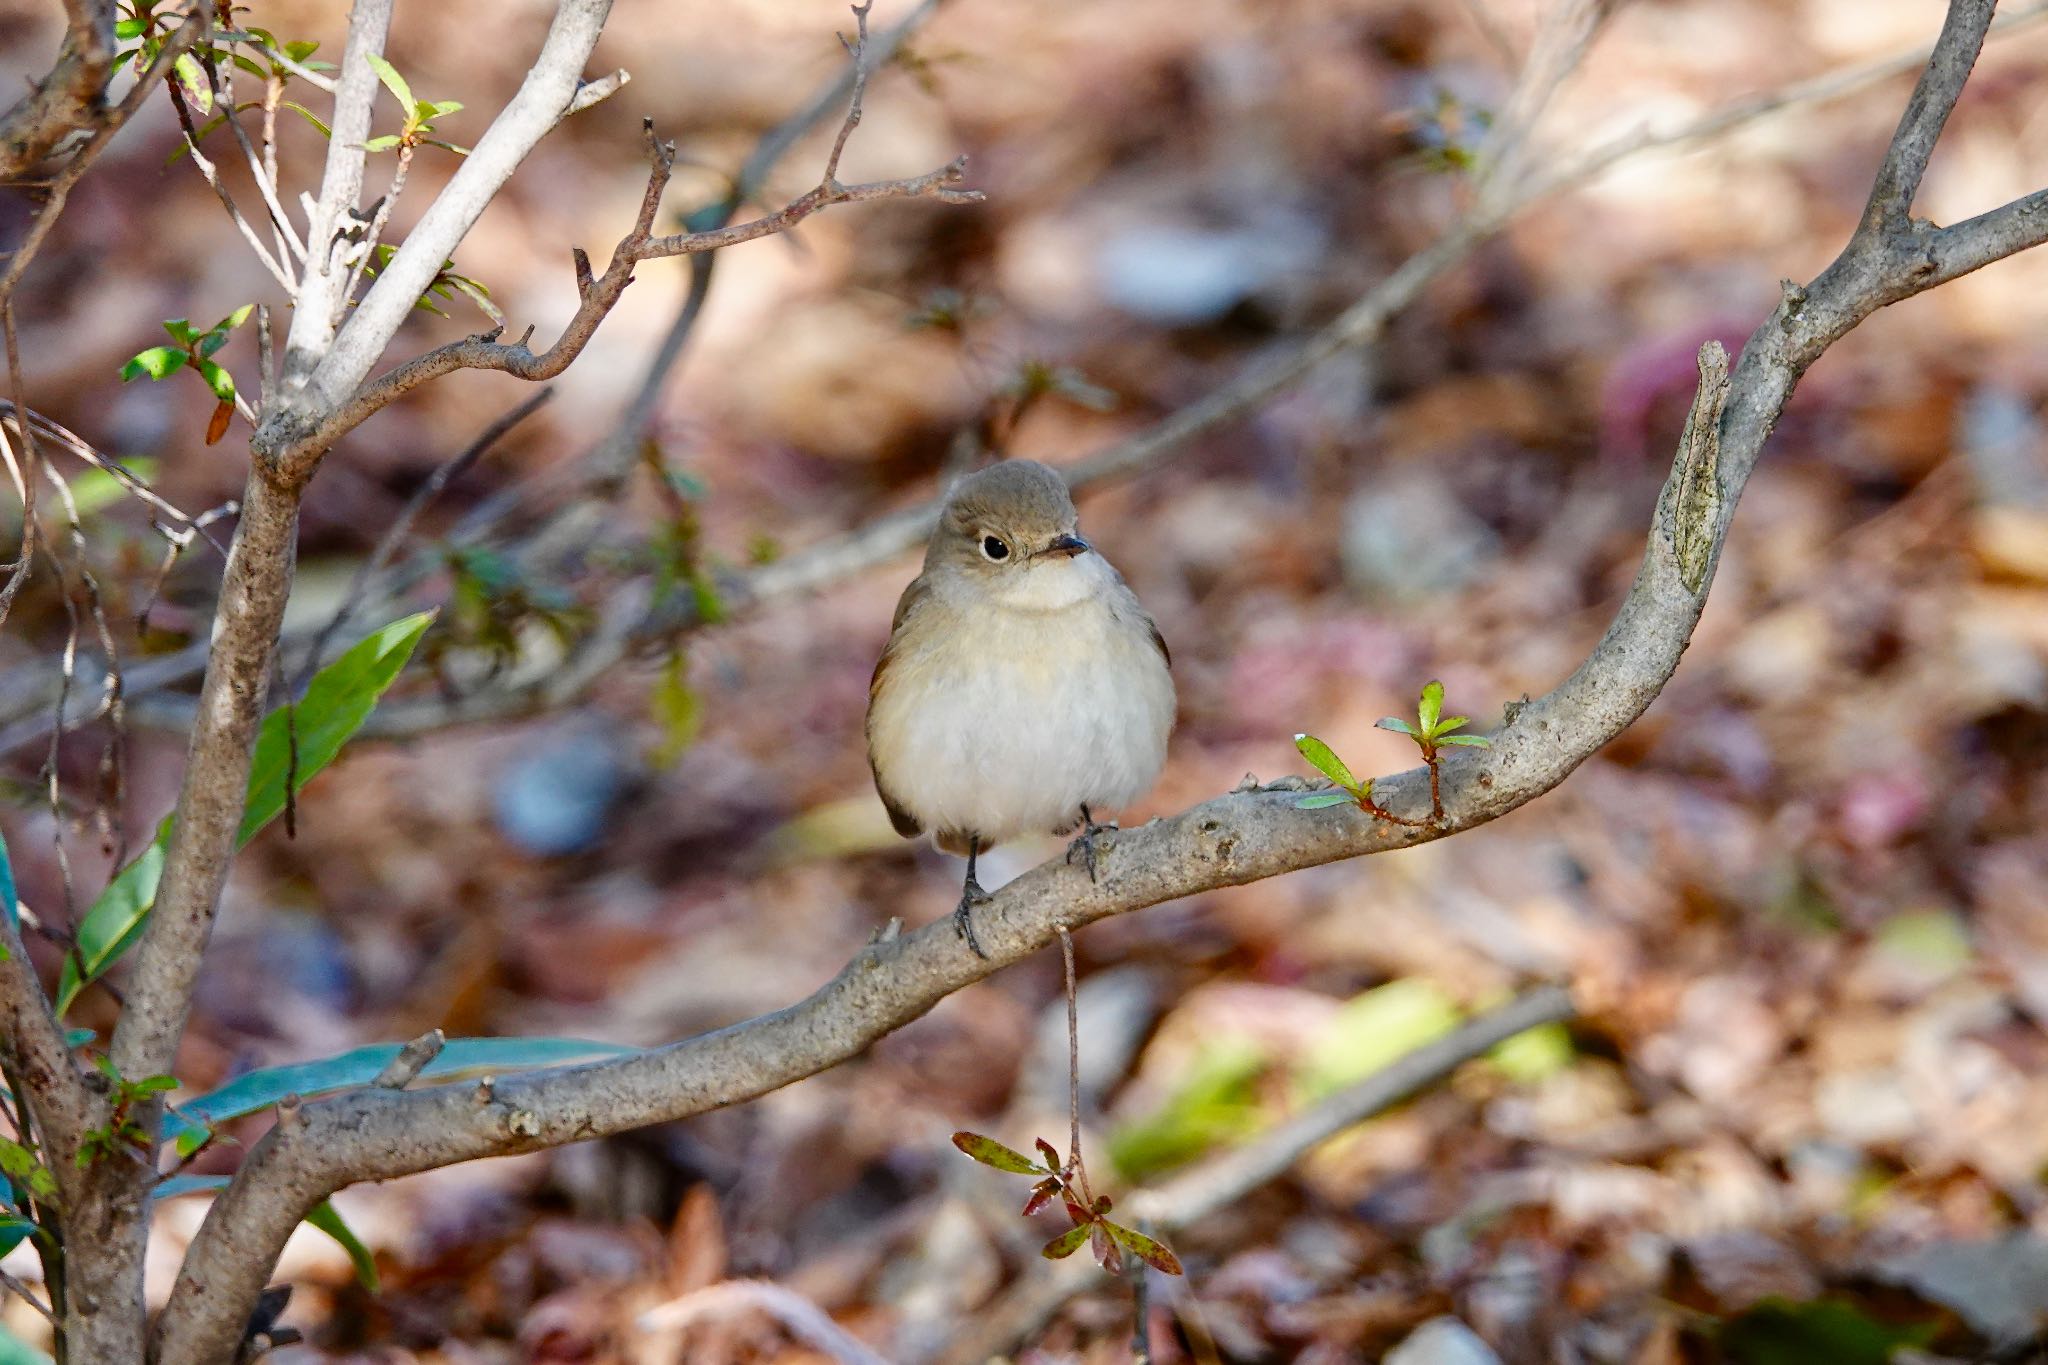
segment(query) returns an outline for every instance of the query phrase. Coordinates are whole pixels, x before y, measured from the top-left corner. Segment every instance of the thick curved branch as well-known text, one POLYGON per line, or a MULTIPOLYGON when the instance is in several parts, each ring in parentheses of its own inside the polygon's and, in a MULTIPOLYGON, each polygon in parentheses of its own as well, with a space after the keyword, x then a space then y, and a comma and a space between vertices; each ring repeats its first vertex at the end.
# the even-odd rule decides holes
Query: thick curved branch
MULTIPOLYGON (((1643 713, 1673 674, 1697 624, 1737 502, 1767 439, 1807 366, 1874 310, 1950 278, 1927 260, 1922 233, 1903 239, 1858 231, 1840 258, 1807 288, 1789 287, 1778 309, 1751 335, 1733 375, 1718 341, 1701 347, 1701 384, 1677 461, 1660 494, 1639 574, 1595 651, 1557 689, 1519 709, 1488 748, 1444 761, 1442 820, 1430 823, 1429 774, 1417 769, 1378 782, 1373 793, 1389 811, 1417 823, 1394 825, 1351 807, 1300 810, 1294 790, 1245 789, 1114 837, 1097 882, 1058 860, 1016 878, 978 912, 978 935, 989 956, 977 958, 946 920, 868 948, 812 997, 785 1010, 636 1056, 479 1085, 404 1092, 370 1089, 308 1104, 257 1144, 193 1242, 159 1326, 162 1365, 198 1365, 232 1348, 245 1304, 253 1301, 292 1228, 317 1201, 352 1181, 386 1179, 476 1157, 523 1152, 697 1114, 757 1096, 846 1060, 964 986, 1037 951, 1068 929, 1168 900, 1445 837, 1484 824, 1547 792, 1643 713)), ((2048 237, 2048 223, 2031 198, 1954 229, 1954 264, 1985 263, 2000 248, 2021 249, 2048 237)), ((1968 73, 1989 20, 1986 0, 1955 0, 1929 70, 1968 73)), ((1930 109, 1900 125, 1902 140, 1939 125, 1947 109, 1930 109)), ((1952 104, 1962 81, 1941 76, 1921 82, 1952 104)), ((1913 152, 1886 159, 1910 170, 1913 152)))
POLYGON ((67 31, 57 60, 49 73, 0 117, 0 182, 21 179, 71 135, 100 131, 107 115, 106 89, 113 70, 115 8, 111 0, 65 0, 67 31))

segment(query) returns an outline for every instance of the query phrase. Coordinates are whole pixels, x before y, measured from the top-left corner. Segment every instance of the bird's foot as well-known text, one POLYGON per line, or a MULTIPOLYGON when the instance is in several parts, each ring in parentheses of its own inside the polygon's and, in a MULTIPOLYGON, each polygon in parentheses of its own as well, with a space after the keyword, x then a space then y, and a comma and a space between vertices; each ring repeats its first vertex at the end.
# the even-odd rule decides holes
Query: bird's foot
POLYGON ((1070 842, 1064 860, 1071 866, 1078 852, 1093 884, 1097 879, 1098 853, 1097 841, 1099 836, 1117 831, 1118 825, 1114 822, 1097 822, 1084 815, 1080 835, 1070 842))
POLYGON ((957 931, 976 955, 986 960, 990 956, 979 943, 974 931, 971 916, 972 907, 989 902, 993 898, 971 876, 964 884, 961 897, 954 913, 954 920, 957 931))

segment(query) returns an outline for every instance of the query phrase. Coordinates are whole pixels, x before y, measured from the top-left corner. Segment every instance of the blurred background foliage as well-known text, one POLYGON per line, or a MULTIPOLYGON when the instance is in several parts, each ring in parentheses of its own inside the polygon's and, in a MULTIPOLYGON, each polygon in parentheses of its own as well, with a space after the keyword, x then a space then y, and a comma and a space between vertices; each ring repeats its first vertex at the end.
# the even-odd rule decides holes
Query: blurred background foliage
MULTIPOLYGON (((2048 695, 2048 254, 2034 252, 1874 317, 1803 384, 1749 492, 1691 654, 1650 715, 1549 798, 1469 837, 1146 910, 1082 935, 1084 1068, 1113 1190, 1240 1139, 1538 978, 1569 981, 1585 1017, 1520 1039, 1174 1240, 1190 1276, 1150 1305, 1162 1360, 1374 1359, 1418 1330, 1401 1361, 1881 1360, 2030 1341, 2048 1304, 2048 695)), ((694 632, 643 635, 575 686, 548 691, 563 651, 653 598, 717 622, 729 578, 932 494, 975 448, 1071 462, 1285 350, 1453 221, 1467 162, 1541 10, 1534 0, 947 1, 873 85, 843 179, 916 174, 965 150, 986 206, 856 206, 720 255, 709 300, 643 448, 596 483, 583 456, 611 431, 688 286, 687 262, 651 263, 548 405, 452 482, 415 524, 409 608, 445 608, 393 696, 429 722, 459 698, 538 677, 531 712, 354 745, 238 863, 178 1070, 189 1087, 428 1029, 656 1043, 785 1005, 824 981, 889 916, 923 923, 952 907, 953 864, 895 839, 867 783, 859 717, 908 557, 694 632)), ((1340 356, 1261 410, 1082 500, 1084 525, 1152 607, 1173 650, 1183 709, 1167 774, 1130 822, 1301 767, 1289 736, 1312 729, 1363 775, 1413 764, 1411 741, 1372 727, 1435 676, 1479 729, 1564 675, 1596 640, 1634 569, 1705 338, 1740 339, 1846 238, 1908 85, 1895 79, 1680 153, 1642 158, 1520 218, 1362 352, 1340 356)), ((303 1230, 280 1270, 311 1343, 278 1358, 441 1362, 815 1359, 822 1347, 753 1310, 643 1330, 644 1309, 728 1279, 774 1280, 895 1361, 1030 1342, 1029 1358, 1123 1359, 1129 1291, 1098 1276, 1031 1310, 1045 1272, 1005 1183, 961 1161, 945 1135, 968 1125, 1015 1145, 1060 1131, 1059 965, 1051 957, 965 990, 855 1063, 735 1111, 599 1144, 454 1169, 336 1198, 383 1271, 372 1297, 337 1244, 303 1230)), ((603 260, 639 203, 643 114, 680 145, 671 217, 717 202, 756 141, 841 69, 839 3, 621 4, 597 55, 633 83, 548 138, 450 266, 543 341, 573 310, 572 244, 603 260)), ((206 445, 217 387, 121 381, 166 318, 228 318, 267 284, 187 163, 159 99, 84 181, 17 298, 28 399, 195 512, 237 494, 247 430, 206 445)), ((1621 8, 1536 139, 1548 156, 1931 40, 1937 0, 1638 0, 1621 8)), ((0 824, 31 905, 83 905, 170 805, 181 761, 176 699, 137 703, 118 806, 101 822, 103 728, 0 754, 0 824)), ((460 374, 418 392, 347 438, 309 497, 292 624, 318 623, 430 473, 530 391, 507 376, 460 374)), ((1921 197, 1946 222, 2048 183, 2048 28, 1994 37, 1921 197)), ((523 73, 548 11, 530 0, 399 5, 391 59, 413 89, 460 103, 434 134, 469 145, 523 73)), ((110 480, 83 486, 86 550, 131 666, 205 638, 219 560, 188 551, 135 631, 161 544, 110 480)), ((0 646, 4 722, 36 709, 79 588, 44 575, 17 602, 0 646)), ((0 73, 37 73, 59 33, 55 6, 4 0, 0 73)), ((338 50, 342 5, 257 0, 248 21, 338 50)), ((466 289, 401 335, 409 352, 487 325, 466 289)), ((771 208, 815 183, 830 126, 781 160, 760 197, 771 208)), ((281 124, 287 180, 310 184, 321 135, 297 118, 281 124)), ((396 230, 458 162, 423 148, 396 230)), ((1057 851, 1049 840, 985 857, 989 886, 1057 851)), ((217 359, 253 390, 252 328, 239 327, 217 359)), ((0 242, 25 230, 36 196, 0 193, 0 242)), ((190 1199, 162 1207, 168 1258, 199 1215, 190 1199)), ((73 1019, 105 1027, 114 1001, 89 989, 73 1019)))

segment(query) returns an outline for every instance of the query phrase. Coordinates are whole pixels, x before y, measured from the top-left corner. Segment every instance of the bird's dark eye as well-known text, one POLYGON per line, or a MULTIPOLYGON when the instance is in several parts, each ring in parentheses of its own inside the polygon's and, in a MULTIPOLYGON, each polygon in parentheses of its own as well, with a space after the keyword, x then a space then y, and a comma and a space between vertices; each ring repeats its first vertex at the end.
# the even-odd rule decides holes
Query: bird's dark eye
POLYGON ((981 543, 981 549, 986 558, 992 561, 1001 561, 1007 558, 1010 552, 1009 546, 1001 539, 993 535, 985 536, 981 543))

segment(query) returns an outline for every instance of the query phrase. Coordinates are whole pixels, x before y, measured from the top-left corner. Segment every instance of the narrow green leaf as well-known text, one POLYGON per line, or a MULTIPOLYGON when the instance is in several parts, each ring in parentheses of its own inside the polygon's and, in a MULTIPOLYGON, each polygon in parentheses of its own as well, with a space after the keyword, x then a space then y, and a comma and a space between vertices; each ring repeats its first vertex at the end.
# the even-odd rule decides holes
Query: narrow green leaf
MULTIPOLYGON (((110 66, 110 74, 116 74, 131 62, 136 60, 139 54, 139 49, 126 49, 116 54, 110 66)), ((4 1356, 0 1356, 0 1360, 4 1360, 4 1356)))
MULTIPOLYGON (((164 1134, 176 1139, 180 1156, 189 1156, 210 1128, 227 1121, 268 1110, 292 1095, 308 1098, 368 1084, 400 1053, 400 1043, 363 1046, 328 1058, 249 1071, 211 1092, 180 1103, 165 1115, 164 1134)), ((572 1064, 630 1054, 637 1049, 614 1044, 558 1037, 508 1037, 452 1039, 420 1073, 422 1081, 443 1081, 484 1074, 504 1075, 512 1072, 572 1064)))
POLYGON ((395 135, 384 135, 370 139, 362 144, 363 150, 370 152, 378 152, 396 147, 401 139, 395 135))
POLYGON ((1354 790, 1360 785, 1348 768, 1323 741, 1307 734, 1297 734, 1294 738, 1295 745, 1304 758, 1319 771, 1345 788, 1354 790))
POLYGON ((0 1215, 0 1256, 5 1256, 35 1232, 37 1225, 28 1218, 12 1214, 0 1215))
POLYGON ((1104 1219, 1102 1226, 1111 1238, 1147 1264, 1167 1274, 1184 1275, 1183 1267, 1171 1250, 1156 1240, 1138 1231, 1104 1219))
POLYGON ((200 1194, 218 1193, 230 1183, 232 1177, 225 1175, 172 1175, 158 1182, 149 1192, 152 1199, 161 1200, 200 1194))
POLYGON ((254 310, 254 303, 249 303, 241 306, 228 315, 215 325, 214 331, 232 330, 238 328, 246 322, 254 310))
POLYGON ((408 84, 388 61, 380 56, 370 55, 367 59, 383 85, 398 101, 401 108, 409 110, 414 106, 415 100, 408 84))
POLYGON ((293 111, 309 123, 324 137, 331 138, 331 129, 328 124, 300 103, 289 100, 281 101, 282 107, 293 111))
POLYGON ((265 68, 249 57, 240 53, 234 53, 231 57, 232 63, 239 69, 259 79, 267 80, 270 74, 265 68))
POLYGON ((291 718, 282 707, 265 718, 254 752, 249 782, 249 799, 238 841, 244 845, 285 807, 284 779, 291 751, 290 729, 297 730, 297 777, 300 785, 331 762, 347 739, 364 723, 385 690, 392 684, 437 614, 430 611, 407 616, 368 636, 315 676, 291 718))
POLYGON ((1382 718, 1376 722, 1376 728, 1382 729, 1415 737, 1417 733, 1414 727, 1406 721, 1392 716, 1382 718))
POLYGON ((1043 1257, 1050 1260, 1060 1260, 1072 1255, 1087 1241, 1092 1225, 1083 1222, 1045 1244, 1041 1251, 1043 1257))
POLYGON ((140 376, 146 376, 152 380, 161 380, 183 367, 187 359, 186 353, 181 349, 169 346, 159 346, 149 348, 135 355, 121 369, 120 376, 124 383, 140 376))
POLYGON ((952 1135, 953 1144, 971 1158, 980 1163, 1004 1171, 1022 1174, 1042 1174, 1047 1169, 1029 1157, 990 1138, 970 1132, 960 1131, 952 1135))
MULTIPOLYGON (((298 747, 297 784, 300 788, 330 762, 365 719, 406 662, 435 615, 429 611, 404 618, 370 635, 315 675, 295 713, 298 747)), ((76 953, 65 955, 57 1009, 63 1014, 86 983, 100 975, 139 938, 160 879, 172 821, 166 817, 150 847, 116 875, 79 924, 76 953)), ((265 718, 254 753, 239 847, 282 811, 285 803, 284 780, 291 747, 286 713, 281 707, 265 718)))
POLYGON ((65 1046, 70 1049, 75 1049, 96 1040, 97 1034, 95 1030, 88 1028, 73 1028, 65 1031, 65 1046))
POLYGON ((1423 688, 1418 709, 1421 730, 1426 734, 1433 731, 1441 715, 1444 696, 1444 687, 1440 681, 1432 680, 1423 688))
POLYGON ((1295 802, 1296 809, 1321 809, 1343 804, 1358 805, 1358 799, 1353 793, 1344 791, 1315 793, 1301 798, 1295 802))
POLYGON ((320 48, 319 41, 298 40, 285 43, 281 50, 291 60, 304 66, 308 57, 320 48))
POLYGON ((470 156, 471 149, 467 147, 436 138, 426 138, 421 140, 426 144, 444 149, 459 156, 470 156))
POLYGON ((307 1215, 305 1222, 332 1237, 347 1253, 354 1267, 358 1281, 368 1293, 377 1294, 379 1287, 378 1274, 372 1254, 345 1222, 330 1201, 323 1201, 307 1215))
POLYGON ((427 103, 428 117, 444 117, 461 110, 464 106, 461 102, 449 100, 427 103))
POLYGON ((1432 737, 1439 737, 1453 732, 1469 724, 1469 718, 1461 716, 1445 718, 1437 722, 1432 728, 1432 737))
POLYGON ((0 916, 4 916, 10 928, 17 936, 20 931, 18 894, 12 871, 4 834, 0 834, 0 916))
POLYGON ((211 360, 200 360, 197 364, 197 369, 217 398, 223 402, 232 402, 235 396, 235 384, 231 374, 222 366, 211 360))
POLYGON ((1489 737, 1478 735, 1448 735, 1439 737, 1435 742, 1438 746, 1491 747, 1491 741, 1489 737))

